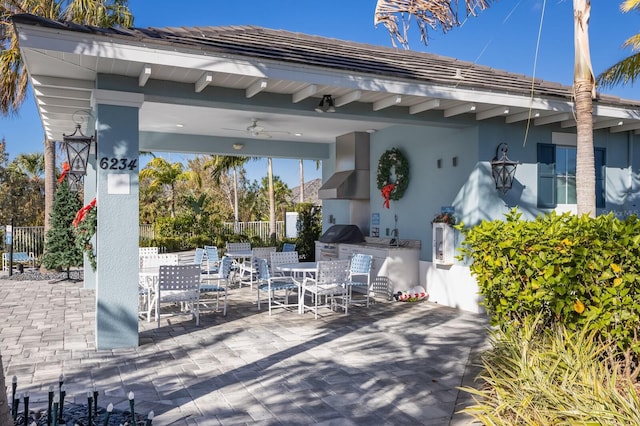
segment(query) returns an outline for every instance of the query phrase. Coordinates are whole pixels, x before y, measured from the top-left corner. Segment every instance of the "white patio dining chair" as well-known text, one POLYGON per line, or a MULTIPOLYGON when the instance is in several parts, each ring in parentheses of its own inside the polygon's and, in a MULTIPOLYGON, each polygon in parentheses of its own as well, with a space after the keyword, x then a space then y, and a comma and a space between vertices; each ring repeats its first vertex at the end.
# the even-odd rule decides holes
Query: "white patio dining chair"
POLYGON ((154 310, 157 300, 156 290, 158 282, 159 265, 178 265, 179 261, 179 257, 176 253, 164 254, 159 254, 148 254, 139 256, 139 263, 140 267, 139 278, 139 294, 140 298, 139 309, 141 316, 146 316, 147 321, 150 322, 152 313, 154 310))
POLYGON ((226 251, 229 252, 241 252, 250 251, 251 249, 251 244, 248 242, 227 242, 226 245, 226 251))
POLYGON ((233 259, 229 257, 224 256, 220 262, 218 273, 214 274, 208 274, 202 277, 202 281, 200 285, 201 301, 202 304, 207 310, 209 307, 208 303, 211 303, 215 297, 215 308, 211 310, 219 311, 219 307, 220 297, 223 296, 223 316, 226 316, 227 312, 227 301, 228 289, 230 281, 230 276, 232 272, 233 259))
POLYGON ((362 294, 366 307, 369 307, 370 299, 370 295, 373 290, 370 275, 374 256, 360 253, 354 253, 349 262, 349 270, 348 277, 346 282, 347 290, 345 294, 346 300, 344 301, 345 313, 347 313, 349 305, 354 304, 354 293, 359 295, 362 294))
POLYGON ((292 277, 283 277, 285 276, 276 277, 271 275, 266 259, 262 258, 257 258, 258 274, 258 283, 257 300, 258 310, 261 310, 261 294, 266 294, 268 302, 269 312, 271 316, 273 308, 293 308, 298 309, 300 301, 300 285, 294 281, 292 277), (296 291, 296 298, 294 303, 290 302, 290 296, 291 298, 296 291))
POLYGON ((160 304, 165 303, 178 304, 180 308, 178 314, 183 314, 188 311, 196 320, 196 327, 200 324, 199 313, 200 287, 200 266, 193 264, 187 264, 185 265, 160 265, 159 270, 157 295, 156 312, 157 326, 160 327, 160 304))
POLYGON ((258 273, 258 268, 257 259, 265 259, 269 266, 271 261, 270 257, 271 253, 276 253, 276 247, 257 247, 252 249, 252 257, 238 264, 238 277, 239 285, 248 284, 252 288, 253 283, 257 277, 258 273))
POLYGON ((317 262, 315 277, 305 276, 302 286, 301 293, 301 302, 303 306, 302 312, 310 311, 314 312, 315 319, 317 319, 319 308, 327 307, 333 310, 340 307, 347 311, 346 304, 346 283, 348 279, 349 260, 337 260, 335 261, 321 261, 317 262), (307 305, 306 296, 307 291, 310 295, 310 301, 307 305))
POLYGON ((217 274, 220 264, 220 260, 218 248, 215 246, 211 246, 205 245, 203 251, 203 273, 210 274, 217 274))
POLYGON ((149 255, 158 254, 159 252, 159 248, 157 247, 139 247, 139 255, 149 255))
POLYGON ((299 261, 298 251, 291 251, 287 252, 274 252, 270 253, 270 265, 273 276, 286 276, 289 275, 278 270, 279 265, 296 263, 300 262, 299 261))

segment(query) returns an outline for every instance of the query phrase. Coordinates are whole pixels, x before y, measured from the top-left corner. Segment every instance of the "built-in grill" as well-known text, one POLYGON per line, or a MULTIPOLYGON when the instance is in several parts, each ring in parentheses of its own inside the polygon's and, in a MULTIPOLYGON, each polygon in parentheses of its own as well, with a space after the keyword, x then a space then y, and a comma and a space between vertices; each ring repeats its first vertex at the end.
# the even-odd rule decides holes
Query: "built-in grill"
POLYGON ((316 261, 327 260, 337 260, 339 257, 339 243, 361 243, 365 241, 365 239, 360 229, 357 225, 333 225, 324 233, 316 243, 316 261))

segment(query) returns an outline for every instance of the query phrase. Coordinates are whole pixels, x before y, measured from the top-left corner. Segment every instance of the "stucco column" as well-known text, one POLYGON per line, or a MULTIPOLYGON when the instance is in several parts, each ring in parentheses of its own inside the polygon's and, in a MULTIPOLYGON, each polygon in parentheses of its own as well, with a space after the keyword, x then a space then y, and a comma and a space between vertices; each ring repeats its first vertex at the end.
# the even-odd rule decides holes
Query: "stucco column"
POLYGON ((139 207, 138 165, 139 143, 139 109, 143 101, 143 94, 96 89, 93 95, 93 105, 97 115, 97 161, 96 165, 97 231, 96 245, 97 259, 96 282, 96 347, 100 350, 138 346, 138 257, 139 235, 138 215, 139 207))

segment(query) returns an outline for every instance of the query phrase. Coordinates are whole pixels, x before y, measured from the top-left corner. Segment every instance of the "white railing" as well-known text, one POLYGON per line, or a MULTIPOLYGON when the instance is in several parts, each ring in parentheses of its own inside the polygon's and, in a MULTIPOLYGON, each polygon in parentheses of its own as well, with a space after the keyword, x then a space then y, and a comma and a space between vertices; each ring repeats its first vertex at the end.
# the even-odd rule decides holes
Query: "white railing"
MULTIPOLYGON (((246 235, 251 237, 256 236, 265 241, 270 238, 269 222, 259 221, 255 221, 251 222, 238 222, 237 230, 235 230, 234 222, 223 222, 224 230, 230 233, 234 233, 246 235)), ((285 234, 285 221, 276 221, 276 237, 281 240, 285 234)))
MULTIPOLYGON (((36 257, 40 257, 43 252, 45 236, 44 233, 44 227, 39 226, 33 227, 13 227, 13 248, 14 252, 22 252, 33 253, 36 257)), ((238 233, 252 237, 256 236, 265 241, 269 239, 269 222, 258 221, 252 222, 238 222, 238 233)), ((153 224, 140 224, 140 239, 154 239, 154 233, 153 224)), ((282 239, 285 234, 285 225, 284 221, 277 221, 276 226, 277 238, 282 239)), ((223 229, 230 233, 234 233, 234 222, 223 222, 223 229)), ((5 239, 5 226, 1 231, 2 243, 1 247, 4 247, 5 239)))

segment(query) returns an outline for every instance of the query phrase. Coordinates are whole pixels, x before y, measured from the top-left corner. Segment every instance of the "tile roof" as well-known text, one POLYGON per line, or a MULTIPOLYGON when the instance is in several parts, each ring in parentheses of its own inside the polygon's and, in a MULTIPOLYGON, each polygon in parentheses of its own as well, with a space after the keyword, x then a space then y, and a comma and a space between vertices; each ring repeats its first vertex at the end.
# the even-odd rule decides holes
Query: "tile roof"
MULTIPOLYGON (((138 41, 182 47, 210 52, 315 66, 398 79, 411 80, 421 83, 529 96, 532 89, 532 81, 530 77, 439 55, 360 43, 281 30, 252 26, 137 28, 103 28, 50 20, 30 15, 14 15, 14 21, 35 25, 138 41)), ((572 87, 535 78, 533 89, 536 96, 572 100, 572 87)), ((640 101, 624 100, 614 96, 598 94, 597 102, 609 104, 640 107, 640 101)))

